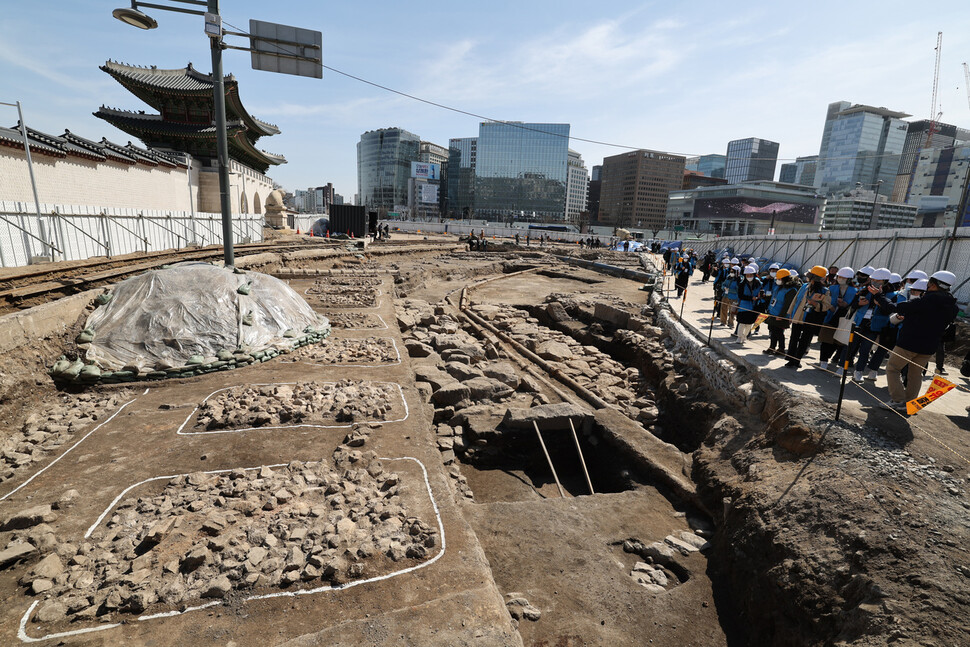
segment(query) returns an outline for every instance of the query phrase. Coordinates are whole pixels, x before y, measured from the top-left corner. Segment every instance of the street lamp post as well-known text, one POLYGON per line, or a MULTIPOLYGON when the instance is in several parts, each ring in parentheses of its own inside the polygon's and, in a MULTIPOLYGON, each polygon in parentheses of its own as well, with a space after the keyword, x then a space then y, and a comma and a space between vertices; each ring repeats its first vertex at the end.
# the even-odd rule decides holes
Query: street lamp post
POLYGON ((219 0, 170 0, 190 5, 205 7, 206 11, 167 6, 151 3, 141 3, 136 0, 132 0, 130 9, 124 8, 115 9, 111 14, 116 18, 130 25, 147 30, 157 28, 157 21, 137 9, 138 5, 162 10, 203 16, 207 18, 206 31, 209 35, 211 52, 215 125, 217 138, 217 154, 220 194, 220 207, 222 224, 224 251, 224 262, 227 267, 234 267, 233 233, 232 229, 229 178, 228 140, 226 127, 225 94, 222 60, 222 52, 223 48, 219 0), (209 20, 213 17, 220 22, 214 26, 209 20))

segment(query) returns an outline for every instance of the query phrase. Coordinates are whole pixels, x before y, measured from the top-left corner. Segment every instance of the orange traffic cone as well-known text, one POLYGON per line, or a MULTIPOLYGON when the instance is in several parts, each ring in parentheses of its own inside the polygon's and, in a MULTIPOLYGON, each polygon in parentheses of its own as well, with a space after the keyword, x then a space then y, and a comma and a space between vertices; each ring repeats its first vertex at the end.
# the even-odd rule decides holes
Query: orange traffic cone
POLYGON ((354 239, 355 238, 353 230, 352 232, 351 230, 350 235, 351 239, 354 239))
POLYGON ((297 229, 296 233, 299 235, 301 233, 299 229, 297 229))
POLYGON ((309 235, 310 237, 314 237, 313 230, 311 230, 313 229, 309 230, 309 235))
POLYGON ((330 233, 328 228, 326 231, 326 238, 329 239, 330 237, 330 233))

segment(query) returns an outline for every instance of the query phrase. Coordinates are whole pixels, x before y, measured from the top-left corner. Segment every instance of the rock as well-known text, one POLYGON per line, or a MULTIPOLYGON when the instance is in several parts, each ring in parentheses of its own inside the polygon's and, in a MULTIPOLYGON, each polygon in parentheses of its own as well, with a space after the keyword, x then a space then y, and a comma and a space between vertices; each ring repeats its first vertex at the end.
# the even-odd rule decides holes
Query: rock
POLYGON ((57 519, 57 515, 52 510, 50 505, 38 505, 13 514, 6 519, 0 527, 0 530, 13 530, 22 529, 34 526, 41 523, 50 523, 57 519))
POLYGON ((519 388, 520 380, 514 367, 511 363, 500 361, 492 361, 480 365, 482 372, 485 376, 499 381, 514 389, 519 388))
POLYGON ((53 580, 64 571, 64 567, 59 557, 55 554, 50 554, 35 565, 31 572, 37 578, 49 579, 53 580))
POLYGON ((233 589, 230 581, 227 576, 223 575, 211 581, 204 587, 202 595, 203 598, 223 598, 233 589))
POLYGON ((586 411, 570 403, 559 403, 536 406, 526 409, 509 407, 501 424, 510 429, 533 429, 533 422, 537 423, 541 431, 556 429, 569 429, 569 420, 573 419, 575 427, 579 428, 587 415, 586 411))
POLYGON ((65 605, 59 602, 51 600, 41 605, 34 616, 34 621, 42 623, 54 623, 63 620, 67 613, 67 609, 65 605))
POLYGON ((174 524, 176 518, 174 516, 153 525, 146 534, 143 541, 147 544, 153 546, 159 544, 168 534, 171 530, 174 524))
POLYGON ((187 573, 195 570, 209 559, 211 555, 210 552, 206 547, 198 546, 189 551, 182 559, 180 565, 181 570, 187 573))
POLYGON ((507 609, 515 620, 527 619, 531 621, 538 621, 541 616, 541 611, 529 603, 527 599, 520 597, 513 597, 506 602, 507 609))
POLYGON ((546 305, 545 311, 550 320, 557 323, 568 320, 571 318, 560 302, 552 302, 546 305))
POLYGON ((572 352, 566 344, 554 341, 546 341, 539 344, 536 348, 535 353, 540 357, 551 361, 564 362, 572 358, 573 356, 572 352))
POLYGON ((699 548, 691 543, 689 543, 673 535, 667 535, 664 540, 667 544, 678 550, 682 554, 686 556, 694 552, 698 552, 699 548))
POLYGON ((431 400, 435 405, 442 406, 454 405, 470 397, 471 392, 468 387, 457 382, 454 382, 439 389, 432 395, 431 400))
POLYGON ((653 543, 644 547, 642 554, 643 556, 652 558, 656 562, 662 564, 666 564, 674 562, 678 553, 670 546, 666 544, 658 542, 653 543))
POLYGON ((80 495, 80 493, 75 489, 71 489, 64 493, 52 506, 55 510, 64 510, 72 507, 80 495))
POLYGON ((415 371, 416 380, 420 382, 426 382, 430 384, 435 391, 447 384, 454 383, 456 379, 434 366, 419 366, 414 369, 415 371))
POLYGON ((32 595, 38 595, 45 592, 49 590, 53 587, 53 582, 48 579, 35 579, 32 583, 30 589, 32 595))
POLYGON ((465 364, 457 362, 450 362, 445 365, 445 369, 449 375, 462 382, 483 376, 482 371, 475 367, 465 364))
POLYGON ((258 546, 250 548, 247 554, 247 560, 254 565, 259 565, 266 556, 268 552, 266 548, 258 546))
POLYGON ((434 353, 434 349, 430 346, 416 340, 409 340, 405 342, 405 347, 409 355, 410 356, 416 358, 428 357, 434 353))
POLYGON ((699 550, 702 551, 709 547, 709 543, 703 538, 691 532, 683 531, 679 534, 679 538, 684 542, 695 547, 699 550))
POLYGON ((470 390, 470 397, 475 400, 498 400, 512 394, 514 389, 503 382, 482 376, 466 380, 462 383, 470 390))
POLYGON ((9 544, 3 551, 0 551, 0 568, 5 568, 9 565, 22 560, 32 555, 37 549, 32 545, 26 542, 14 541, 9 544))

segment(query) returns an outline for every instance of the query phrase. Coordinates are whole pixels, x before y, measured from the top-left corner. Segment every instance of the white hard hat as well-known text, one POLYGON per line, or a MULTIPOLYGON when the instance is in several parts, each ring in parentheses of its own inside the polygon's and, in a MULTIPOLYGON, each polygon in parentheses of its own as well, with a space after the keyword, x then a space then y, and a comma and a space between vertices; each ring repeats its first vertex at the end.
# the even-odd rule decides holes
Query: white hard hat
POLYGON ((740 265, 735 264, 731 266, 731 269, 735 270, 739 270, 741 269, 740 265))
POLYGON ((920 270, 913 270, 906 275, 906 280, 911 280, 928 279, 928 275, 924 272, 920 270))
POLYGON ((744 268, 743 272, 745 275, 752 274, 757 274, 757 270, 756 266, 752 265, 749 265, 744 268))
POLYGON ((722 261, 722 264, 728 266, 730 266, 731 262, 730 259, 725 257, 722 261))
POLYGON ((746 267, 749 268, 753 268, 755 273, 757 273, 760 269, 758 265, 756 263, 752 262, 746 267))
POLYGON ((928 286, 928 280, 924 278, 925 279, 917 279, 911 286, 909 290, 926 291, 928 286))
POLYGON ((850 279, 854 277, 855 273, 852 268, 847 266, 840 269, 837 273, 837 277, 840 277, 850 279))
POLYGON ((892 273, 890 277, 889 282, 893 284, 897 284, 901 282, 902 281, 902 277, 897 273, 892 273))
POLYGON ((862 268, 858 271, 859 274, 863 274, 867 276, 870 276, 875 270, 876 269, 871 266, 867 265, 862 268))
POLYGON ((931 276, 931 278, 936 280, 937 283, 941 285, 941 287, 948 288, 956 281, 956 277, 954 273, 947 271, 938 271, 931 276))
POLYGON ((790 271, 790 275, 793 277, 795 277, 799 276, 799 274, 796 269, 792 269, 788 271, 790 271))
POLYGON ((776 263, 772 263, 769 267, 769 270, 776 270, 781 269, 781 268, 780 264, 776 263))
POLYGON ((731 259, 732 264, 739 264, 740 262, 738 258, 736 257, 735 257, 731 259))
POLYGON ((874 270, 870 275, 870 279, 878 281, 888 281, 891 276, 891 271, 887 268, 881 268, 874 270))

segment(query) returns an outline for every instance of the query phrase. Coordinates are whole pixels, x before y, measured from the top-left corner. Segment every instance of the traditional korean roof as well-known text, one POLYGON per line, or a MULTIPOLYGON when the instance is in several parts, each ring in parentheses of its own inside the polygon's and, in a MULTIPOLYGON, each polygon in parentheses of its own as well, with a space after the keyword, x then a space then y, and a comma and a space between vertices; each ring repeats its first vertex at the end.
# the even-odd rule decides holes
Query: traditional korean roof
MULTIPOLYGON (((199 99, 213 104, 213 81, 211 75, 196 71, 191 62, 185 68, 171 69, 160 69, 154 66, 144 67, 125 64, 109 60, 101 68, 148 105, 161 112, 165 103, 173 98, 199 99)), ((242 120, 251 131, 254 140, 260 136, 279 134, 281 130, 276 126, 260 120, 250 115, 243 105, 239 96, 238 83, 232 74, 224 76, 227 120, 242 120)))
MULTIPOLYGON (((151 149, 157 148, 180 150, 199 158, 215 158, 216 142, 216 130, 214 125, 182 123, 165 120, 161 115, 127 111, 102 106, 94 115, 107 121, 121 130, 140 139, 151 149)), ((248 136, 249 130, 242 120, 227 121, 227 130, 230 156, 265 174, 269 166, 285 163, 285 158, 256 148, 248 136)))
MULTIPOLYGON (((128 164, 143 164, 148 166, 187 167, 187 162, 183 156, 149 149, 141 149, 128 142, 127 146, 121 146, 103 139, 98 143, 76 135, 67 130, 60 136, 51 135, 27 127, 28 144, 32 154, 39 154, 61 158, 72 156, 86 158, 100 163, 109 159, 128 164)), ((23 150, 23 138, 18 124, 11 128, 0 127, 0 145, 23 150)))

